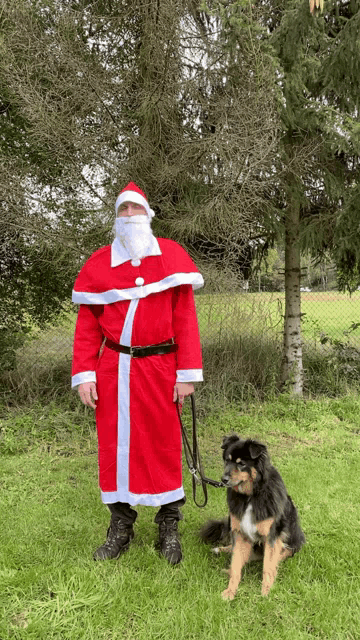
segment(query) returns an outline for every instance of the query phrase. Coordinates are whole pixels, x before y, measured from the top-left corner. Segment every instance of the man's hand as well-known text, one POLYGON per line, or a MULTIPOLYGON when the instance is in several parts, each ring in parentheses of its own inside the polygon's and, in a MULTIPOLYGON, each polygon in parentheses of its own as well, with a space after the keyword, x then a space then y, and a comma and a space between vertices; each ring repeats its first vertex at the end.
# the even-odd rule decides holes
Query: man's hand
POLYGON ((78 390, 81 400, 84 404, 93 408, 96 409, 96 405, 94 401, 98 399, 96 388, 96 382, 86 382, 79 385, 78 390))
POLYGON ((192 383, 182 382, 176 382, 174 389, 173 400, 174 402, 178 401, 179 405, 179 410, 181 414, 184 398, 194 392, 194 386, 192 383))

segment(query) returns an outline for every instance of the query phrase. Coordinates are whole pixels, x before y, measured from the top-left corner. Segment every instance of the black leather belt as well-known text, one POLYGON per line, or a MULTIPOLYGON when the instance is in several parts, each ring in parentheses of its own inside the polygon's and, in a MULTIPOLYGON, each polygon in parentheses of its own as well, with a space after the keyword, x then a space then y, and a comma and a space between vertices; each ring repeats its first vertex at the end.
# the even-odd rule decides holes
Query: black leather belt
POLYGON ((107 338, 104 345, 117 352, 127 354, 135 358, 140 358, 149 356, 154 355, 162 355, 177 351, 178 345, 174 343, 174 339, 160 343, 155 345, 131 347, 127 346, 114 342, 107 338))

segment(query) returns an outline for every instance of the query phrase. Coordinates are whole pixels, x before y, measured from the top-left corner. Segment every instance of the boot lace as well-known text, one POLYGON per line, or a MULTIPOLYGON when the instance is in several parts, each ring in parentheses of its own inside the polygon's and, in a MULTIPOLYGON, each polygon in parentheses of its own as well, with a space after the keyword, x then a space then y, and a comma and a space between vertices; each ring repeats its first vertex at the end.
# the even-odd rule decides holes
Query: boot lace
POLYGON ((126 542, 130 534, 130 528, 123 523, 119 521, 112 521, 108 530, 107 534, 107 538, 103 546, 107 548, 111 548, 115 544, 123 541, 126 542))

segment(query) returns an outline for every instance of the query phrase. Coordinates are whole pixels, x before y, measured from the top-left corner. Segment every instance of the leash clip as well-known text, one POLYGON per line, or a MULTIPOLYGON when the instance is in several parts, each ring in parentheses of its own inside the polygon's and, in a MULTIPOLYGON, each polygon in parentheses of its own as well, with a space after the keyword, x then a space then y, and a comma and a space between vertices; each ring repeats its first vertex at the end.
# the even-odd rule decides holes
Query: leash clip
POLYGON ((189 468, 189 471, 192 475, 196 483, 199 485, 201 484, 201 480, 198 476, 197 474, 197 470, 193 467, 189 468))

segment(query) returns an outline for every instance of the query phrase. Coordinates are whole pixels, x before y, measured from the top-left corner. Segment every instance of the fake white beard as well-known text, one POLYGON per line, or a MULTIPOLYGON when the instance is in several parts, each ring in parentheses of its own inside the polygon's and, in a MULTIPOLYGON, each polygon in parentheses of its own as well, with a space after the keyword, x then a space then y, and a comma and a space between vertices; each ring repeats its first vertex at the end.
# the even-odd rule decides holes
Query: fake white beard
POLYGON ((137 215, 133 216, 124 216, 116 218, 114 229, 116 236, 127 251, 131 259, 140 259, 144 257, 148 248, 151 244, 153 235, 150 221, 147 215, 137 215))

